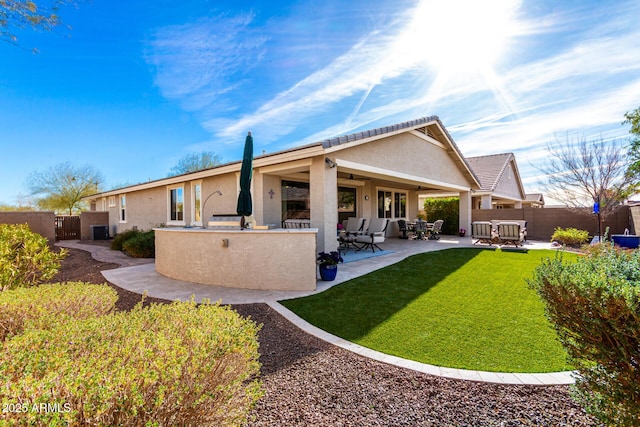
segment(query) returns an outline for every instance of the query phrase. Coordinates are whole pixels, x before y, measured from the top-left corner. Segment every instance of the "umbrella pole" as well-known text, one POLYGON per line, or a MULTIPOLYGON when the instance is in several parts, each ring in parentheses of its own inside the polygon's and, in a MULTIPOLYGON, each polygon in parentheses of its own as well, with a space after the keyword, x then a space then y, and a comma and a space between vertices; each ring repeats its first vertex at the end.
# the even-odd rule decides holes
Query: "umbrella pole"
POLYGON ((243 231, 245 229, 246 221, 244 214, 241 218, 240 225, 240 226, 243 231))

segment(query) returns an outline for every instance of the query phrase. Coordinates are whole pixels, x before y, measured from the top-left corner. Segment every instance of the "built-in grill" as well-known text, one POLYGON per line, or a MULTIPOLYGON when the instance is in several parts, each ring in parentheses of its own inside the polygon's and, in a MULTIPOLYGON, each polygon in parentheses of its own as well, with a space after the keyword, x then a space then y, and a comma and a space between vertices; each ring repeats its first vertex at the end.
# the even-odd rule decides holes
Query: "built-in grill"
POLYGON ((229 230, 239 230, 241 227, 241 216, 235 215, 212 215, 208 222, 208 229, 229 230))

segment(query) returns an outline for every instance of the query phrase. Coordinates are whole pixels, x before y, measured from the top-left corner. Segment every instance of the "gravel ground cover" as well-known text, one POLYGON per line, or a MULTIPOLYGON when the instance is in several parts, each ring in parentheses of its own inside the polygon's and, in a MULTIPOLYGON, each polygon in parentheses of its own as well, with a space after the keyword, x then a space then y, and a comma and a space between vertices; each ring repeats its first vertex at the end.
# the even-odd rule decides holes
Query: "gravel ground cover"
MULTIPOLYGON (((249 316, 263 326, 259 334, 261 373, 265 394, 251 414, 250 426, 593 426, 599 425, 571 400, 568 386, 530 386, 502 385, 453 380, 424 374, 374 361, 331 345, 301 331, 264 303, 233 306, 242 316, 249 316)), ((105 278, 98 272, 118 266, 95 261, 88 252, 71 249, 56 280, 69 281, 81 280, 93 283, 105 283, 105 278)), ((141 296, 110 284, 121 296, 116 307, 121 310, 128 310, 141 300, 141 296)), ((148 302, 167 302, 160 299, 148 298, 148 302)))

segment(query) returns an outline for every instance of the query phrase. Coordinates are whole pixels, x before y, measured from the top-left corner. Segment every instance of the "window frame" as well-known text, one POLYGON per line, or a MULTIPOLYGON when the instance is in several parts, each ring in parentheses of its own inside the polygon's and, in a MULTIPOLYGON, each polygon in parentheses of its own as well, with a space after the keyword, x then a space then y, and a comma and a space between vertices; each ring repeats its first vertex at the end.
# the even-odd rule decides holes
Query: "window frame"
POLYGON ((203 222, 203 215, 204 215, 202 203, 202 180, 198 181, 191 182, 191 224, 197 226, 202 226, 203 222), (198 201, 198 193, 197 188, 199 188, 199 204, 198 201), (201 219, 197 220, 198 215, 201 219))
MULTIPOLYGON (((182 226, 186 225, 185 218, 185 196, 184 183, 179 185, 173 185, 167 187, 167 225, 178 225, 182 226), (176 214, 181 213, 183 218, 178 218, 178 215, 176 215, 176 219, 172 219, 173 213, 173 203, 172 195, 175 190, 176 194, 180 194, 181 198, 182 207, 181 212, 176 209, 176 214)), ((176 201, 176 208, 180 202, 176 201)))
POLYGON ((407 203, 409 199, 409 194, 408 190, 380 187, 376 187, 376 214, 378 218, 399 219, 408 219, 407 208, 407 203), (387 212, 386 206, 385 206, 381 212, 380 199, 381 193, 383 193, 383 199, 386 201, 388 194, 390 199, 390 206, 387 212), (403 198, 405 202, 404 208, 401 208, 401 202, 403 198), (381 215, 385 215, 388 212, 389 216, 379 216, 381 215), (400 204, 400 206, 396 205, 400 204))
POLYGON ((127 223, 126 206, 127 205, 126 200, 126 194, 123 194, 119 196, 119 223, 127 223))

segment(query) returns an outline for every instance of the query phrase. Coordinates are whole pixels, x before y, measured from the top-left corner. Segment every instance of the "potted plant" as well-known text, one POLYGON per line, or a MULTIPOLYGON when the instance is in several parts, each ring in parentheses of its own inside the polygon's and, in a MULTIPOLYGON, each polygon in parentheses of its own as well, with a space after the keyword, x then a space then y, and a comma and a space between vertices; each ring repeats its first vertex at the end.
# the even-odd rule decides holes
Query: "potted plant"
POLYGON ((343 258, 341 257, 340 253, 336 251, 333 251, 328 253, 324 252, 320 252, 318 255, 317 262, 319 266, 320 276, 323 281, 331 281, 335 279, 337 272, 337 264, 343 262, 343 258))
POLYGON ((459 232, 459 236, 462 237, 464 237, 466 234, 466 229, 462 228, 460 228, 459 232))

